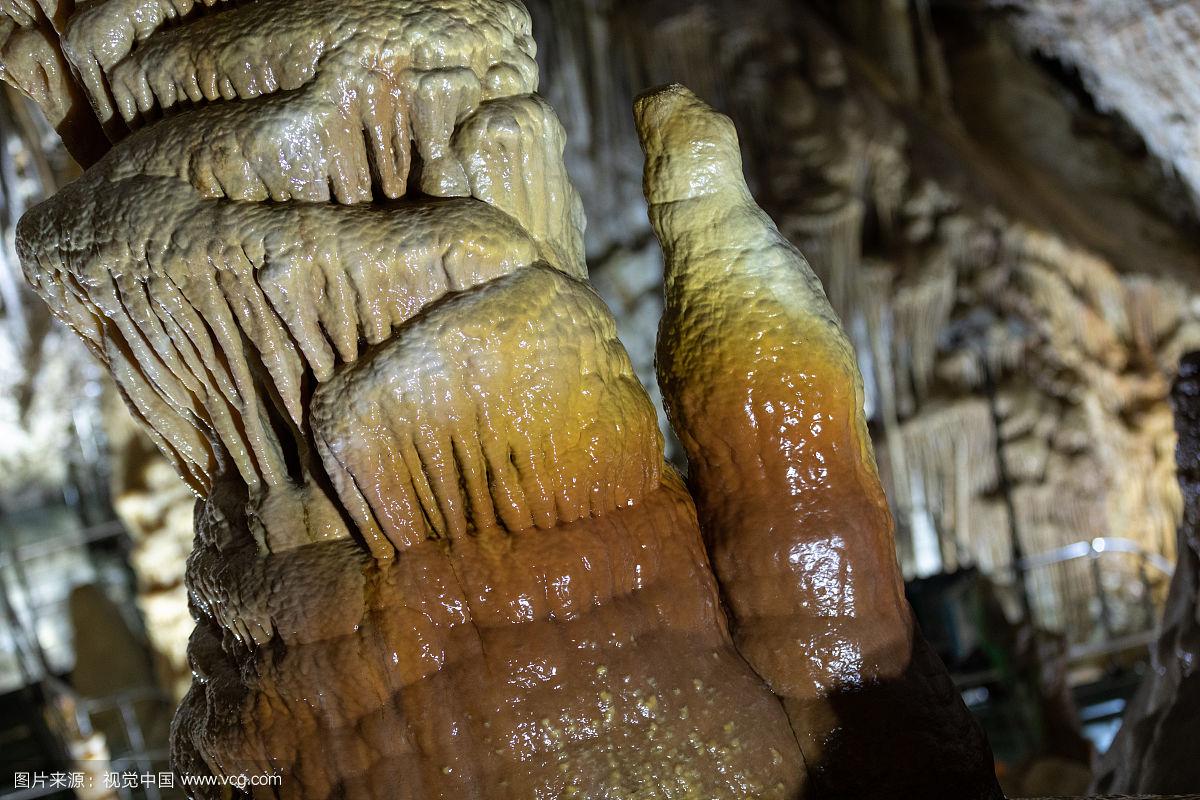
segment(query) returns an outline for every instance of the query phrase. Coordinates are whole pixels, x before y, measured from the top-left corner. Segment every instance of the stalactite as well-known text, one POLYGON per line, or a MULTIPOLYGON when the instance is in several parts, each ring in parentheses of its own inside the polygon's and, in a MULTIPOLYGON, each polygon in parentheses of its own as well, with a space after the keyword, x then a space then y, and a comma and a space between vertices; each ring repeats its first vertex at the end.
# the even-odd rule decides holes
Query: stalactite
POLYGON ((545 77, 540 88, 550 105, 556 109, 568 134, 564 156, 566 164, 588 210, 587 253, 601 259, 617 247, 630 247, 648 234, 641 194, 640 149, 628 123, 628 108, 635 90, 636 55, 613 0, 529 0, 528 5, 538 36, 538 62, 545 77))
POLYGON ((905 156, 905 131, 897 125, 890 133, 869 144, 867 152, 870 165, 868 197, 873 207, 883 241, 888 242, 895 240, 897 221, 911 175, 905 156))
MULTIPOLYGON (((965 554, 973 553, 977 545, 972 532, 984 539, 994 533, 964 515, 964 498, 977 496, 994 488, 996 479, 995 442, 988 403, 978 397, 950 403, 924 408, 920 414, 905 422, 901 428, 909 472, 921 476, 928 509, 943 536, 952 538, 958 545, 955 549, 965 554)), ((905 496, 912 495, 902 482, 897 488, 905 496)), ((968 554, 964 560, 968 563, 973 560, 968 554)))
POLYGON ((866 407, 872 419, 897 422, 898 416, 895 405, 897 379, 895 374, 893 321, 891 301, 896 270, 893 264, 876 259, 864 259, 857 294, 862 324, 860 328, 850 328, 866 384, 866 407))
POLYGON ((897 350, 896 362, 911 381, 913 406, 919 404, 928 397, 934 375, 941 335, 948 323, 956 298, 957 274, 948 254, 935 253, 921 259, 923 268, 913 280, 900 280, 896 288, 892 302, 894 323, 893 349, 897 350))
POLYGON ((1129 340, 1139 362, 1148 365, 1154 364, 1160 344, 1183 323, 1188 314, 1186 306, 1187 290, 1176 282, 1155 279, 1142 275, 1124 277, 1126 316, 1129 322, 1129 340))

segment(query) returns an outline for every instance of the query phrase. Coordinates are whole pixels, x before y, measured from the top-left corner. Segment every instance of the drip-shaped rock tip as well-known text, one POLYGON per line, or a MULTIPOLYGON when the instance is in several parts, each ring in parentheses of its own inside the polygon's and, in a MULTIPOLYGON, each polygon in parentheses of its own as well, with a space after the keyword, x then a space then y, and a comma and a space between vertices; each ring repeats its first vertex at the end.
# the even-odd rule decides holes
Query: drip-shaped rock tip
POLYGON ((639 136, 646 159, 644 190, 651 206, 709 196, 725 191, 746 191, 736 130, 731 120, 713 109, 680 83, 647 90, 635 100, 634 111, 639 136))

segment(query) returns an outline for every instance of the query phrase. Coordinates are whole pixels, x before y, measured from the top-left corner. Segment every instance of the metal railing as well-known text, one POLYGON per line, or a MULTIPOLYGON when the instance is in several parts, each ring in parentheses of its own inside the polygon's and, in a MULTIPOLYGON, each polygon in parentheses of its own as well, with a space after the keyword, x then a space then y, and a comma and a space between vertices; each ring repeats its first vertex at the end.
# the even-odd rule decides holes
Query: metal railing
POLYGON ((1063 619, 1062 631, 1068 638, 1070 660, 1075 661, 1127 651, 1149 645, 1156 637, 1160 609, 1155 599, 1173 575, 1173 565, 1160 554, 1148 551, 1135 541, 1120 537, 1098 537, 1071 543, 1048 551, 1023 557, 1005 570, 1019 576, 1032 588, 1034 623, 1041 623, 1037 616, 1063 619), (1135 599, 1114 597, 1105 579, 1106 573, 1117 573, 1122 581, 1136 582, 1135 599), (1069 617, 1081 608, 1088 608, 1091 625, 1082 631, 1069 617), (1066 568, 1074 562, 1086 562, 1086 569, 1067 575, 1066 568), (1050 596, 1036 590, 1037 585, 1055 587, 1050 596), (1117 558, 1125 559, 1120 569, 1107 567, 1117 558), (1059 574, 1046 576, 1047 570, 1057 570, 1059 574))
MULTIPOLYGON (((168 770, 169 754, 161 735, 148 732, 147 721, 167 718, 174 704, 167 694, 156 686, 137 686, 99 697, 83 697, 58 676, 67 668, 55 640, 45 640, 44 622, 66 619, 70 588, 48 595, 34 591, 32 566, 70 551, 79 551, 79 559, 93 565, 94 578, 107 584, 114 579, 112 569, 100 569, 91 548, 116 546, 118 552, 128 546, 126 530, 119 521, 111 520, 19 543, 0 540, 0 638, 7 639, 25 687, 36 687, 44 717, 53 720, 51 734, 63 752, 45 755, 60 770, 75 774, 82 768, 97 780, 88 794, 95 796, 101 774, 154 773, 168 770), (103 754, 72 763, 71 745, 80 745, 103 732, 103 754)), ((71 792, 71 788, 43 780, 40 784, 0 788, 0 800, 32 800, 71 792)), ((164 791, 154 782, 138 781, 136 786, 112 785, 110 796, 128 800, 156 800, 181 796, 179 792, 164 791)), ((132 592, 132 582, 121 586, 122 593, 132 592)))
MULTIPOLYGON (((114 541, 121 547, 127 546, 125 529, 119 521, 111 520, 99 524, 73 529, 64 534, 48 536, 35 541, 19 543, 5 542, 0 533, 0 640, 8 640, 6 650, 12 653, 23 684, 29 685, 55 673, 54 643, 43 642, 43 623, 50 620, 66 621, 69 588, 48 599, 40 599, 30 575, 30 565, 73 551, 80 553, 79 560, 95 566, 87 552, 92 546, 114 541)), ((11 676, 0 675, 0 685, 8 685, 11 676)), ((125 590, 131 590, 131 583, 125 590)))
MULTIPOLYGON (((91 770, 120 775, 132 772, 141 775, 168 768, 169 752, 165 746, 150 746, 137 708, 139 704, 157 707, 160 713, 168 712, 173 706, 171 699, 157 687, 139 687, 96 698, 83 698, 62 681, 50 676, 41 683, 45 694, 58 700, 53 705, 59 709, 69 709, 70 720, 60 720, 74 729, 75 737, 60 732, 60 738, 90 739, 100 729, 96 719, 104 715, 115 715, 121 735, 120 747, 98 763, 89 764, 91 770)), ((67 787, 44 782, 39 786, 28 786, 0 792, 0 800, 34 800, 63 792, 67 787)), ((113 785, 112 792, 123 800, 133 800, 138 797, 148 800, 163 800, 164 793, 155 781, 138 781, 136 787, 113 785)), ((79 764, 68 762, 63 765, 65 772, 78 771, 79 764)), ((106 748, 115 744, 104 737, 106 748)), ((63 741, 68 750, 70 742, 63 741)), ((94 785, 90 794, 96 794, 94 785)))

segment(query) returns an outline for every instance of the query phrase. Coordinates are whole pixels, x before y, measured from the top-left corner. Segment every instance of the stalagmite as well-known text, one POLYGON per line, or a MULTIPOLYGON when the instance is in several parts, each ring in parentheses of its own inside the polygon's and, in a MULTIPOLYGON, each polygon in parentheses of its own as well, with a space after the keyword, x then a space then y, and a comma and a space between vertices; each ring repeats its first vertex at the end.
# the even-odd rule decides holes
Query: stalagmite
POLYGON ((275 796, 770 798, 797 797, 807 774, 782 705, 733 647, 690 497, 664 459, 654 412, 616 335, 612 316, 583 280, 582 213, 562 163, 563 129, 536 89, 528 15, 506 0, 208 3, 179 0, 106 0, 65 12, 63 42, 114 147, 79 180, 26 216, 19 233, 23 265, 32 284, 114 373, 125 400, 199 497, 186 581, 197 624, 188 648, 194 679, 173 724, 173 764, 193 776, 283 775, 275 796))
POLYGON ((753 202, 743 180, 737 138, 729 121, 677 84, 640 97, 635 113, 647 160, 645 186, 651 220, 666 254, 666 306, 659 338, 659 374, 672 422, 689 456, 689 478, 713 564, 731 611, 737 648, 782 699, 807 767, 814 797, 999 797, 985 742, 944 669, 915 629, 897 565, 890 517, 876 471, 862 410, 862 385, 852 351, 809 265, 753 202))

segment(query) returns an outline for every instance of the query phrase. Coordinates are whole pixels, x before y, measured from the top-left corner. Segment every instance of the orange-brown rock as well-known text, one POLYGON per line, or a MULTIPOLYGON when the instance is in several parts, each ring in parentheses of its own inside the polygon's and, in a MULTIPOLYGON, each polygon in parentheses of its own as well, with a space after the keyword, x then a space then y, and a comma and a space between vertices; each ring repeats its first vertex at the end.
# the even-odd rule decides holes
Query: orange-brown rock
MULTIPOLYGON (((690 494, 664 462, 653 410, 603 305, 584 281, 581 211, 562 163, 562 126, 538 96, 528 13, 514 0, 258 0, 102 0, 49 12, 24 0, 12 6, 48 17, 113 148, 77 182, 27 215, 18 234, 27 277, 114 374, 125 399, 200 498, 187 581, 197 626, 188 650, 196 678, 174 722, 174 763, 184 774, 234 779, 277 772, 283 785, 245 788, 253 795, 294 798, 773 798, 905 795, 937 785, 959 797, 988 796, 986 749, 945 676, 913 630, 895 569, 888 518, 862 427, 857 372, 814 279, 744 193, 731 129, 710 138, 706 124, 727 125, 688 99, 702 133, 676 125, 678 90, 662 113, 643 105, 656 217, 672 259, 681 253, 675 236, 698 232, 707 249, 785 276, 763 293, 764 273, 697 272, 710 286, 674 285, 668 329, 695 333, 696 310, 721 335, 663 349, 706 394, 676 404, 710 541, 707 552, 690 494), (734 613, 739 639, 731 638, 717 579, 734 613), (681 295, 699 304, 678 314, 681 295)), ((191 789, 198 796, 221 796, 216 785, 191 789)))
MULTIPOLYGON (((388 796, 410 798, 648 797, 795 798, 804 775, 798 752, 780 705, 731 646, 688 496, 677 478, 667 474, 660 487, 632 507, 543 530, 506 531, 498 526, 455 539, 425 539, 380 562, 349 541, 315 544, 260 559, 243 544, 226 551, 208 542, 193 555, 189 578, 201 615, 190 649, 197 678, 175 721, 175 763, 183 772, 233 774, 283 773, 282 797, 388 796)), ((236 504, 223 524, 212 524, 220 501, 209 499, 200 529, 202 538, 237 538, 236 504)))
POLYGON ((853 353, 809 265, 753 201, 742 177, 737 137, 731 122, 677 84, 642 96, 635 110, 646 158, 645 189, 653 225, 666 254, 666 308, 659 332, 658 371, 672 423, 688 455, 689 479, 715 572, 730 610, 738 649, 783 701, 810 774, 812 797, 994 797, 999 795, 982 732, 969 715, 947 673, 915 628, 896 560, 892 520, 879 482, 863 413, 862 384, 853 353))

